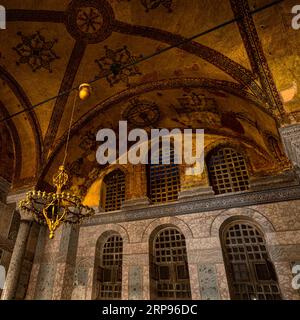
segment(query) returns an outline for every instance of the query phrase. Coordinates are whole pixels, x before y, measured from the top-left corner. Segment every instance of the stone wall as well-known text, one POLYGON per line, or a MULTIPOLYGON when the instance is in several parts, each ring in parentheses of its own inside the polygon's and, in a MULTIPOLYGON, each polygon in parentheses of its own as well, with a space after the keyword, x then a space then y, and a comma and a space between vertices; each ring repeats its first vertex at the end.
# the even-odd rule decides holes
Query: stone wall
POLYGON ((101 224, 101 218, 106 213, 98 213, 95 219, 82 226, 79 231, 66 228, 59 229, 54 240, 48 240, 45 229, 41 232, 30 279, 30 286, 27 292, 27 299, 93 299, 95 255, 97 241, 104 233, 117 232, 122 236, 123 240, 122 293, 122 299, 150 299, 149 260, 149 237, 158 226, 169 225, 176 226, 184 234, 186 241, 192 296, 193 299, 230 299, 229 291, 219 235, 220 226, 228 219, 232 217, 240 217, 249 219, 259 225, 264 234, 271 259, 275 266, 282 295, 284 299, 300 299, 299 293, 291 288, 292 276, 291 267, 294 261, 300 261, 300 214, 299 210, 300 200, 293 200, 267 204, 252 205, 241 208, 223 209, 185 214, 184 212, 172 216, 168 214, 171 208, 180 204, 155 206, 155 211, 161 213, 156 217, 148 218, 150 208, 141 209, 147 218, 130 221, 126 221, 126 216, 134 212, 124 210, 110 213, 111 223, 101 224))

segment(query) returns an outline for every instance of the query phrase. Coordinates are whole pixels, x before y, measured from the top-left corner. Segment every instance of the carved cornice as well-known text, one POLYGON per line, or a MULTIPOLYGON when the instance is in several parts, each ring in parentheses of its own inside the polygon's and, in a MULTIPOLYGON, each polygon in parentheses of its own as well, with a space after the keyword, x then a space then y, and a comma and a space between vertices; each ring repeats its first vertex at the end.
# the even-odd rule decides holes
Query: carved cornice
POLYGON ((196 196, 192 201, 169 203, 171 204, 150 206, 133 210, 123 210, 107 214, 99 213, 89 219, 82 227, 87 226, 103 224, 116 223, 157 218, 167 216, 173 216, 205 212, 232 208, 243 207, 254 205, 280 202, 300 199, 300 186, 295 186, 293 187, 281 188, 256 192, 249 192, 226 194, 228 195, 215 196, 204 199, 200 197, 197 200, 196 196))

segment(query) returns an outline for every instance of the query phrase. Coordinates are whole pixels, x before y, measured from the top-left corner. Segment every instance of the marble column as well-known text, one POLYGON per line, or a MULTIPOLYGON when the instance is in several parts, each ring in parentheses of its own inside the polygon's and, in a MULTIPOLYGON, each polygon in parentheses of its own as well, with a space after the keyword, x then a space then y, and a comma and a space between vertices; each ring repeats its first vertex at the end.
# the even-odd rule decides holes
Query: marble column
POLYGON ((29 234, 32 221, 32 217, 21 215, 21 221, 17 237, 11 258, 10 264, 7 273, 4 287, 1 299, 4 300, 9 300, 14 299, 16 292, 21 271, 29 234))

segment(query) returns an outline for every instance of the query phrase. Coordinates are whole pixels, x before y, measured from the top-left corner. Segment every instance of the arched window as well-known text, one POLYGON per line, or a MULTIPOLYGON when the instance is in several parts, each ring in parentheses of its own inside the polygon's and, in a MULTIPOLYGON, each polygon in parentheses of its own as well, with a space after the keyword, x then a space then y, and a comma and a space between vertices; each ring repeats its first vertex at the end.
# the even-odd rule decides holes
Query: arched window
POLYGON ((101 189, 101 197, 104 201, 104 204, 102 201, 102 205, 106 212, 111 211, 120 210, 121 206, 125 199, 125 175, 123 171, 119 169, 117 169, 106 175, 104 178, 101 189))
POLYGON ((178 194, 180 190, 180 173, 178 165, 174 163, 174 149, 172 145, 171 146, 169 153, 165 150, 159 149, 159 164, 150 164, 147 166, 148 184, 148 196, 152 204, 158 203, 169 202, 178 200, 178 194), (166 159, 170 159, 170 164, 162 164, 166 163, 166 159))
POLYGON ((232 299, 239 300, 275 300, 281 299, 280 291, 278 286, 276 273, 268 254, 264 237, 260 230, 250 222, 246 221, 235 221, 226 225, 222 233, 221 237, 225 263, 227 272, 229 286, 232 299))
POLYGON ((151 299, 191 299, 191 295, 187 256, 185 238, 181 232, 174 228, 168 227, 159 231, 155 236, 150 239, 151 243, 150 244, 151 251, 150 252, 150 264, 151 286, 151 299))
POLYGON ((207 158, 207 165, 210 181, 214 191, 215 191, 215 194, 222 194, 231 192, 235 192, 248 190, 249 186, 249 177, 246 162, 242 154, 238 153, 233 148, 225 147, 220 149, 214 150, 207 158))
POLYGON ((116 300, 121 299, 122 277, 122 262, 123 242, 121 236, 117 234, 109 236, 105 243, 100 243, 96 257, 97 285, 98 290, 96 300, 102 300, 109 299, 116 300))

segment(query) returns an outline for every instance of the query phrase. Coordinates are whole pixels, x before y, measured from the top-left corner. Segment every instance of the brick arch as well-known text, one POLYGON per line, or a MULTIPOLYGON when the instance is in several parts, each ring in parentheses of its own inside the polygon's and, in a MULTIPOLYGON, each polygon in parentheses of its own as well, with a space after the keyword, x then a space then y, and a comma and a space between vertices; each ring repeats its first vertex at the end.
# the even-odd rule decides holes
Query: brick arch
POLYGON ((264 233, 275 232, 275 228, 270 220, 262 213, 257 210, 250 208, 235 208, 231 209, 227 209, 218 214, 214 219, 210 227, 210 237, 219 237, 219 232, 222 227, 229 219, 236 218, 243 218, 249 219, 258 224, 264 233))
POLYGON ((170 226, 177 228, 184 236, 186 240, 194 237, 192 231, 188 225, 182 220, 176 217, 162 217, 164 218, 159 218, 151 222, 146 228, 143 233, 141 242, 148 242, 152 235, 156 232, 161 228, 167 227, 170 226))

